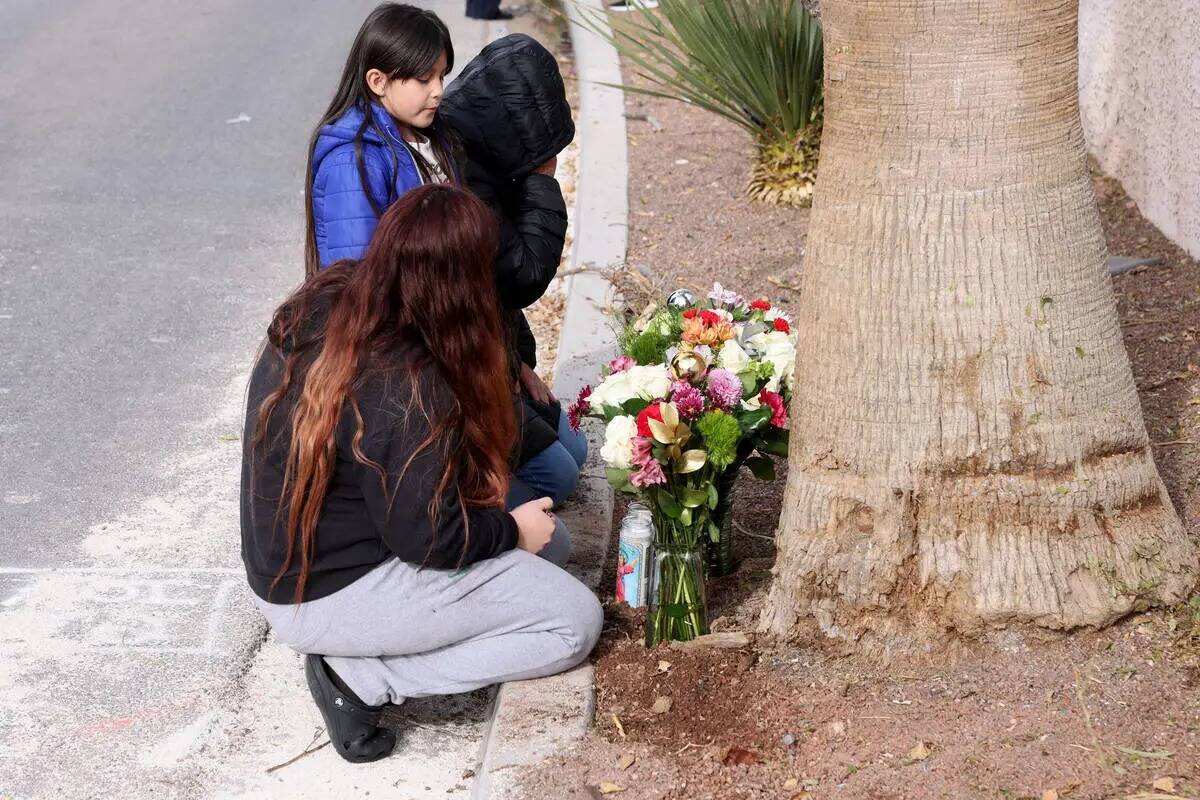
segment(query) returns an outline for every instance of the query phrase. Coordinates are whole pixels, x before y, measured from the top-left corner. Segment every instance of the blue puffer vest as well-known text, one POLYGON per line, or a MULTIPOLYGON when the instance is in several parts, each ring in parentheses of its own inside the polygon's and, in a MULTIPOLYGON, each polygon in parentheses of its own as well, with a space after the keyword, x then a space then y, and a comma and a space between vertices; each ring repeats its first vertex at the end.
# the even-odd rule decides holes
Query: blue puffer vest
POLYGON ((368 190, 381 212, 406 192, 422 184, 420 174, 390 115, 377 103, 370 107, 373 119, 364 132, 362 154, 368 185, 364 190, 355 156, 354 138, 364 119, 364 109, 354 107, 321 130, 314 147, 312 201, 316 240, 321 268, 341 259, 361 257, 378 223, 378 219, 367 195, 368 190))

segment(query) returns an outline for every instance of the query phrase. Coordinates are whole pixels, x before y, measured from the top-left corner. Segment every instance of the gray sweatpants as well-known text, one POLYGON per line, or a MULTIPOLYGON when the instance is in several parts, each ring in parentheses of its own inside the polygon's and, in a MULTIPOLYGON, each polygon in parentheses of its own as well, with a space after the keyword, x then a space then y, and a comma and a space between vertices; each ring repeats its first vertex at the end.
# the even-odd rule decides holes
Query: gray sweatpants
POLYGON ((546 557, 557 556, 564 560, 569 547, 558 533, 541 558, 518 549, 458 571, 423 569, 397 559, 386 562, 348 586, 328 596, 298 604, 272 604, 258 599, 258 605, 281 640, 301 653, 323 654, 327 663, 364 702, 373 705, 415 697, 465 692, 497 682, 545 676, 566 670, 585 659, 601 635, 602 610, 593 592, 546 557))

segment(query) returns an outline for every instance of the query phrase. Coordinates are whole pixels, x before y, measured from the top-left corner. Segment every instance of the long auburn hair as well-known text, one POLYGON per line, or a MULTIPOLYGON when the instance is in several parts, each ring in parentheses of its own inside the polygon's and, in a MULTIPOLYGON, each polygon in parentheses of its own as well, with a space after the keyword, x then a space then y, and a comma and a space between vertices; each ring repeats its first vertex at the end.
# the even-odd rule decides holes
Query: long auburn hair
MULTIPOLYGON (((306 275, 313 275, 319 267, 312 199, 312 185, 314 177, 313 153, 322 129, 355 106, 364 112, 364 118, 353 139, 356 164, 363 189, 376 216, 380 217, 385 209, 370 191, 363 156, 363 138, 369 126, 386 142, 392 143, 372 114, 372 104, 377 99, 366 82, 366 72, 376 68, 393 80, 413 79, 430 73, 442 52, 447 56, 447 73, 454 68, 454 50, 448 28, 434 12, 403 3, 385 2, 378 5, 367 17, 356 35, 331 102, 315 127, 309 141, 305 183, 306 209, 306 275)), ((421 131, 430 141, 441 169, 447 176, 454 175, 453 164, 457 150, 456 137, 436 114, 431 126, 421 131)), ((430 181, 430 167, 419 154, 408 148, 424 181, 430 181)), ((398 164, 396 150, 391 148, 393 168, 398 164)))
POLYGON ((408 413, 422 413, 431 423, 431 432, 404 466, 428 448, 442 447, 446 464, 428 508, 435 525, 442 497, 452 484, 464 509, 502 506, 508 487, 509 459, 516 441, 516 423, 508 381, 507 334, 495 285, 493 262, 499 232, 491 209, 467 191, 448 185, 429 185, 408 192, 385 213, 361 262, 341 261, 309 278, 275 313, 266 343, 283 362, 281 382, 260 404, 252 453, 263 443, 272 412, 291 390, 298 396, 290 412, 290 441, 284 466, 278 515, 286 514, 286 553, 272 590, 298 559, 300 565, 294 602, 302 601, 315 547, 316 528, 336 459, 335 431, 345 407, 352 409, 357 427, 352 442, 352 457, 377 472, 389 498, 389 474, 363 454, 364 423, 354 391, 375 370, 406 369, 412 390, 408 413), (431 417, 420 398, 418 375, 431 367, 449 387, 452 400, 431 417))

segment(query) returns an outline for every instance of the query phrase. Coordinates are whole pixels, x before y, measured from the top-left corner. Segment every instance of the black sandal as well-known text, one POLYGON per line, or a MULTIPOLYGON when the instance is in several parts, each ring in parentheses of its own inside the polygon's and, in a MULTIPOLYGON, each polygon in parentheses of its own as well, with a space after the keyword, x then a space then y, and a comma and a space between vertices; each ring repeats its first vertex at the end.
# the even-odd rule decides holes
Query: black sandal
POLYGON ((368 706, 342 692, 334 683, 322 656, 309 654, 305 660, 305 672, 307 684, 325 723, 326 730, 335 749, 345 760, 355 763, 368 763, 384 758, 392 752, 396 744, 395 732, 379 726, 383 706, 368 706))

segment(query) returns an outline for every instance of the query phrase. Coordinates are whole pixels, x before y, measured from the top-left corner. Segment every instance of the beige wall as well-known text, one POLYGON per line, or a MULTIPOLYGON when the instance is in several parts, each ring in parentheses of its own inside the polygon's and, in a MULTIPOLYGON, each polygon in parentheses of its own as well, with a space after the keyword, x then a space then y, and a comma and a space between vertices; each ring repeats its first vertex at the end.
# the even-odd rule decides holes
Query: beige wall
POLYGON ((1147 218, 1195 257, 1200 257, 1200 0, 1080 0, 1080 105, 1089 148, 1106 172, 1119 179, 1147 218))

